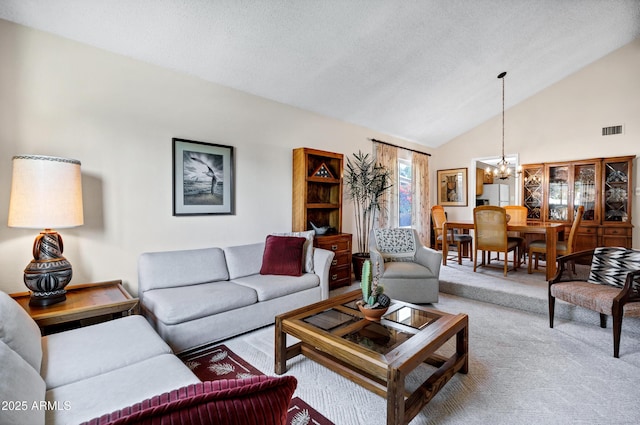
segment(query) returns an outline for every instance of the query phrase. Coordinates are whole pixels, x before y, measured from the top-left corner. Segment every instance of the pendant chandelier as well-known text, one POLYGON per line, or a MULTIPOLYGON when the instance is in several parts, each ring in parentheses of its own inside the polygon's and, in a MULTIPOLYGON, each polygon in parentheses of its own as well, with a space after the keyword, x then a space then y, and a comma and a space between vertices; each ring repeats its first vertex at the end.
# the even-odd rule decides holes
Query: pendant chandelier
POLYGON ((504 150, 504 131, 505 127, 504 123, 505 111, 504 103, 505 95, 505 82, 504 78, 508 72, 502 72, 496 77, 502 80, 502 146, 501 157, 500 161, 496 165, 496 167, 493 171, 494 177, 503 180, 508 179, 512 174, 512 170, 510 165, 508 161, 506 160, 504 150))

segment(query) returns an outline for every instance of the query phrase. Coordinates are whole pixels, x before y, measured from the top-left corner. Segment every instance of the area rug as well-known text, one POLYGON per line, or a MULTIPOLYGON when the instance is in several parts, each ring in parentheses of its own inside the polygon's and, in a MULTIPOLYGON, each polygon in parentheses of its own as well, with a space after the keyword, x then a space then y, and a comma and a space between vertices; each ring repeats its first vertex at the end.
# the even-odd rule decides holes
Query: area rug
MULTIPOLYGON (((222 379, 241 379, 264 374, 232 351, 224 344, 185 353, 180 355, 181 359, 194 373, 201 381, 212 381, 222 379)), ((287 420, 288 425, 335 425, 297 396, 293 397, 289 406, 287 420)))

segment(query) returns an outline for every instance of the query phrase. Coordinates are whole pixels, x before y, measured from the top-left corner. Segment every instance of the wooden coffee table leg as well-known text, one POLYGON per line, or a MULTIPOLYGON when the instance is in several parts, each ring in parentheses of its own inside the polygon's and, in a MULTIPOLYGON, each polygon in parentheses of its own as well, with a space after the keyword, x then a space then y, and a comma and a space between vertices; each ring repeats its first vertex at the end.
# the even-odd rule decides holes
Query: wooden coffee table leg
POLYGON ((404 377, 400 370, 392 368, 389 368, 387 375, 387 425, 391 425, 404 424, 405 407, 404 390, 404 377))
POLYGON ((282 319, 279 317, 275 317, 275 345, 274 349, 275 351, 274 355, 275 363, 274 368, 276 374, 280 375, 286 372, 286 359, 287 361, 286 352, 287 354, 286 345, 286 334, 282 330, 282 319))
POLYGON ((468 323, 459 331, 456 336, 456 351, 459 357, 463 355, 465 360, 462 368, 458 371, 464 374, 468 373, 469 364, 468 345, 468 323))

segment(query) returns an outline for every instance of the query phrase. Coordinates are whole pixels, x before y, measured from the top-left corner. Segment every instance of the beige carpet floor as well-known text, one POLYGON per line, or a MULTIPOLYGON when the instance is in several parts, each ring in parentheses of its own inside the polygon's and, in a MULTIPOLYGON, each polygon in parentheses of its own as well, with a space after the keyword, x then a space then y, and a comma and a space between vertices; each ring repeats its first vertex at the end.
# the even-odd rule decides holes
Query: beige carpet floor
MULTIPOLYGON (((547 315, 448 294, 441 293, 440 300, 434 307, 452 313, 465 312, 470 318, 469 346, 470 350, 470 369, 467 375, 457 374, 410 424, 640 424, 637 387, 640 380, 640 333, 623 331, 620 359, 613 358, 611 328, 601 329, 597 321, 592 323, 567 319, 558 320, 554 329, 549 328, 547 315)), ((337 425, 386 424, 386 401, 310 360, 300 356, 288 361, 289 373, 300 380, 295 394, 302 398, 337 425)), ((273 371, 273 327, 268 327, 225 341, 226 345, 261 370, 273 371)), ((498 276, 482 276, 477 273, 473 277, 495 292, 491 285, 521 285, 513 299, 535 297, 528 292, 543 291, 546 298, 546 286, 543 275, 539 275, 540 285, 522 282, 533 275, 522 276, 522 281, 508 279, 496 282, 498 276)), ((462 268, 446 266, 440 276, 450 285, 461 278, 466 284, 471 276, 462 268)), ((409 387, 413 387, 431 370, 426 364, 410 377, 409 387)), ((354 285, 334 292, 342 292, 358 287, 354 285)))

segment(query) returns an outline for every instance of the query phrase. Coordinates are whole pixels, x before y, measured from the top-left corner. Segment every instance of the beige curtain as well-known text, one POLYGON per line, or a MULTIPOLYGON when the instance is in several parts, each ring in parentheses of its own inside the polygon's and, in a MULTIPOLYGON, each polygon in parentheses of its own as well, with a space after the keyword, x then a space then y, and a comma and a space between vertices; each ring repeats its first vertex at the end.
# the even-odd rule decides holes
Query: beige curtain
POLYGON ((374 142, 374 154, 377 162, 388 168, 391 173, 393 186, 383 196, 381 200, 384 207, 378 216, 378 226, 382 228, 397 227, 398 219, 398 186, 397 182, 398 168, 398 162, 397 147, 374 142))
POLYGON ((429 181, 428 155, 414 152, 412 156, 412 227, 417 231, 422 243, 426 246, 430 246, 430 234, 431 230, 430 221, 429 181))

